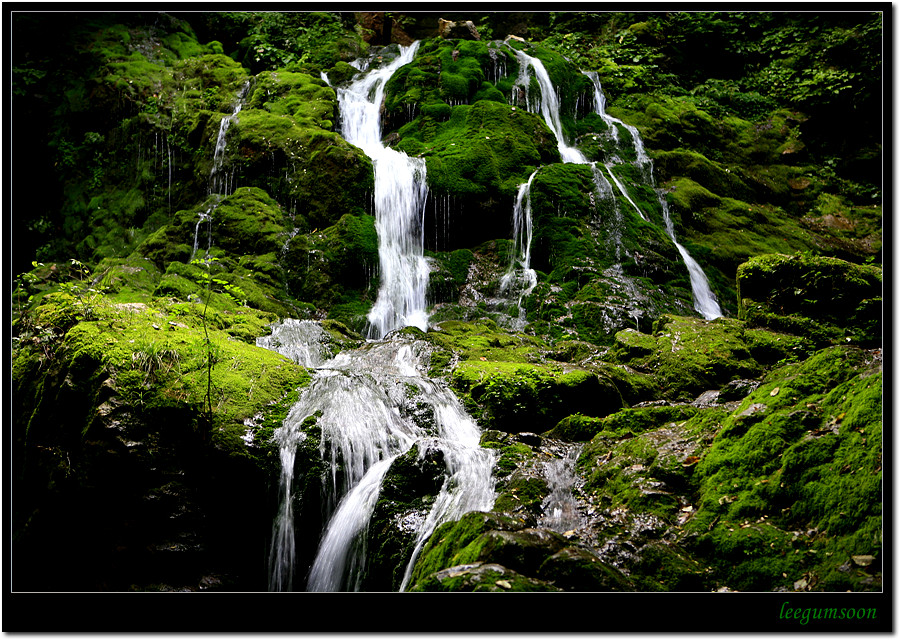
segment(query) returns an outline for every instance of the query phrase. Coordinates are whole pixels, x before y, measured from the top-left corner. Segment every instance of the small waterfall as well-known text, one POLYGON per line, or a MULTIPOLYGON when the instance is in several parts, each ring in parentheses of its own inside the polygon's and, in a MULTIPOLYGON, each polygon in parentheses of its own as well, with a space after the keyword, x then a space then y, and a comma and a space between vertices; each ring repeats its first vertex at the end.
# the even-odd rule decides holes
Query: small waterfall
MULTIPOLYGON (((207 223, 208 239, 206 255, 208 256, 211 247, 212 227, 212 215, 220 203, 223 195, 228 195, 228 177, 226 173, 224 178, 225 190, 222 189, 223 178, 220 174, 222 167, 226 145, 226 134, 232 122, 237 118, 250 87, 249 79, 239 91, 233 112, 230 116, 224 116, 221 121, 214 150, 213 161, 208 182, 208 195, 216 196, 214 203, 204 212, 199 212, 195 232, 191 261, 195 258, 198 248, 200 224, 207 223)), ((169 169, 170 193, 171 191, 171 158, 170 156, 169 169)))
POLYGON ((543 63, 539 60, 521 51, 513 49, 520 62, 520 70, 517 83, 525 92, 528 110, 534 112, 537 106, 532 103, 528 90, 529 84, 529 69, 533 69, 541 90, 540 112, 546 123, 556 137, 560 154, 564 163, 588 164, 586 157, 576 148, 567 145, 559 116, 559 101, 555 89, 543 63))
POLYGON ((237 118, 250 87, 249 79, 240 90, 231 115, 225 116, 221 119, 213 156, 213 162, 210 174, 208 194, 221 193, 228 195, 228 174, 220 175, 224 159, 224 153, 227 145, 226 135, 231 125, 237 118))
POLYGON ((279 494, 280 506, 273 527, 273 539, 270 554, 270 590, 290 590, 293 584, 294 558, 293 470, 296 446, 306 438, 301 428, 305 419, 317 413, 322 436, 320 452, 333 471, 325 489, 329 497, 324 509, 329 520, 309 575, 307 591, 358 590, 365 566, 365 534, 385 476, 394 460, 418 443, 421 456, 431 447, 442 451, 446 466, 446 480, 430 511, 417 530, 415 548, 406 571, 409 576, 413 562, 433 529, 443 522, 472 510, 489 510, 493 504, 492 451, 479 447, 479 430, 450 389, 422 375, 430 358, 427 343, 401 339, 369 343, 360 350, 342 352, 324 363, 321 329, 313 329, 314 322, 294 320, 273 328, 273 334, 256 343, 301 360, 312 354, 308 362, 318 368, 309 386, 305 388, 275 436, 281 450, 282 470, 279 494), (425 428, 413 416, 425 406, 433 420, 424 419, 425 428))
MULTIPOLYGON (((640 135, 636 128, 606 113, 606 99, 600 82, 598 73, 594 71, 582 71, 582 73, 590 79, 594 88, 594 105, 596 113, 607 123, 614 139, 618 142, 618 132, 617 125, 624 127, 631 135, 633 147, 636 154, 636 165, 643 169, 650 167, 651 161, 647 155, 640 135)), ((648 173, 648 178, 652 180, 652 170, 648 173)))
POLYGON ((526 324, 526 313, 521 301, 537 286, 537 274, 530 266, 533 229, 530 192, 532 182, 539 171, 535 169, 527 182, 519 186, 513 213, 513 245, 510 252, 509 265, 506 272, 500 279, 500 294, 509 297, 517 296, 518 315, 513 321, 512 328, 517 331, 523 330, 526 324))
POLYGON ((695 310, 708 320, 712 320, 723 315, 716 298, 709 286, 708 280, 704 272, 697 262, 692 258, 684 247, 677 241, 664 193, 657 191, 663 214, 666 231, 675 245, 688 269, 693 293, 695 310))
POLYGON ((198 214, 198 220, 195 226, 195 234, 191 256, 191 262, 195 259, 199 246, 199 229, 203 223, 207 223, 207 239, 206 256, 208 256, 211 248, 212 228, 212 216, 215 210, 219 205, 221 201, 221 196, 216 196, 213 202, 205 211, 198 214))
POLYGON ((544 472, 550 491, 542 504, 543 514, 538 523, 540 526, 562 533, 578 528, 583 523, 577 509, 573 489, 576 480, 575 463, 582 447, 580 445, 572 448, 565 457, 555 458, 544 463, 544 472))
POLYGON ((385 85, 395 71, 413 59, 420 43, 416 42, 409 47, 400 47, 401 54, 388 65, 359 76, 346 88, 338 88, 342 125, 342 135, 347 141, 359 147, 372 159, 375 176, 374 203, 381 275, 381 283, 376 300, 369 314, 369 339, 380 339, 393 330, 407 326, 415 326, 426 331, 428 319, 425 296, 430 268, 424 256, 424 212, 427 193, 425 160, 408 156, 383 145, 381 139, 381 111, 385 85))
POLYGON ((611 163, 606 163, 605 166, 614 183, 619 191, 632 206, 643 220, 647 221, 647 218, 635 202, 632 200, 624 186, 618 179, 613 172, 611 163))

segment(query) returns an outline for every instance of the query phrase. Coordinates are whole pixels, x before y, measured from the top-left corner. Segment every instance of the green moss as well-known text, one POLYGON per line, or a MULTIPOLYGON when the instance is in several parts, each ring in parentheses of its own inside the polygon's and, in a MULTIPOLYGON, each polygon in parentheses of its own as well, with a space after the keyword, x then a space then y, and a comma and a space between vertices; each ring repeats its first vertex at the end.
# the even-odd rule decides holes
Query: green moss
MULTIPOLYGON (((504 486, 503 491, 498 495, 492 510, 499 513, 520 517, 524 520, 525 516, 519 514, 528 514, 532 517, 540 515, 542 502, 549 492, 548 484, 543 479, 535 477, 513 477, 504 486)), ((505 460, 508 452, 504 452, 497 464, 498 470, 502 469, 501 465, 505 460)))
POLYGON ((853 555, 877 555, 881 542, 876 523, 880 517, 881 471, 881 375, 873 371, 863 352, 850 348, 832 348, 821 351, 807 361, 780 368, 768 375, 768 382, 751 394, 722 424, 720 432, 696 470, 700 486, 699 512, 689 521, 689 529, 699 533, 694 550, 710 559, 736 589, 770 589, 780 584, 791 585, 802 573, 824 588, 836 584, 862 587, 861 579, 836 570, 853 555))
POLYGON ((484 426, 513 432, 522 431, 542 432, 551 429, 565 414, 574 410, 591 415, 605 415, 621 406, 621 397, 613 384, 599 378, 593 373, 577 370, 565 372, 556 367, 496 362, 464 361, 454 369, 451 380, 454 387, 463 394, 470 407, 484 426))
POLYGON ((604 423, 602 418, 590 417, 579 414, 575 414, 566 417, 559 421, 554 428, 547 432, 547 437, 559 439, 571 442, 586 441, 591 439, 602 427, 604 423))
POLYGON ((418 584, 429 576, 443 569, 468 562, 477 557, 483 543, 481 539, 482 535, 493 528, 510 529, 515 527, 511 520, 499 515, 476 512, 470 512, 458 520, 440 525, 429 539, 416 562, 410 580, 411 590, 415 590, 418 584))
POLYGON ((474 104, 454 107, 450 116, 445 122, 437 123, 431 119, 435 113, 400 129, 401 140, 396 148, 415 154, 425 153, 429 186, 436 192, 452 194, 456 197, 482 196, 491 191, 512 196, 518 185, 524 183, 537 166, 558 160, 558 152, 552 134, 538 116, 492 100, 480 100, 474 104), (409 146, 414 140, 424 146, 413 147, 409 146))
POLYGON ((763 369, 753 358, 743 337, 743 322, 722 317, 712 321, 665 315, 656 323, 653 337, 629 329, 616 334, 616 341, 609 355, 615 361, 652 374, 665 398, 691 400, 704 390, 717 389, 732 379, 756 377, 763 369))
POLYGON ((836 258, 819 257, 798 253, 793 255, 770 255, 758 256, 741 266, 738 271, 738 286, 741 317, 755 324, 811 338, 818 344, 834 342, 846 335, 864 344, 881 344, 881 325, 878 310, 881 306, 882 284, 882 272, 880 267, 853 264, 836 258))
POLYGON ((354 318, 367 315, 377 285, 375 270, 378 263, 378 243, 374 216, 355 216, 347 214, 341 217, 336 224, 322 230, 294 236, 288 244, 283 258, 288 290, 297 299, 310 302, 322 309, 329 309, 329 317, 339 320, 357 329, 361 328, 354 318))
POLYGON ((296 201, 301 208, 295 212, 301 214, 312 228, 329 226, 346 213, 361 213, 361 203, 366 201, 366 191, 372 188, 373 176, 371 162, 362 151, 348 143, 336 133, 321 127, 326 121, 317 119, 334 107, 332 89, 309 82, 315 95, 314 103, 328 103, 308 108, 277 100, 271 105, 267 102, 262 106, 272 108, 275 112, 263 108, 242 110, 237 121, 230 127, 225 170, 235 171, 245 183, 263 187, 283 202, 296 201), (294 107, 300 115, 276 112, 294 107), (323 173, 330 176, 329 182, 318 179, 323 173), (273 164, 279 171, 272 177, 273 164))

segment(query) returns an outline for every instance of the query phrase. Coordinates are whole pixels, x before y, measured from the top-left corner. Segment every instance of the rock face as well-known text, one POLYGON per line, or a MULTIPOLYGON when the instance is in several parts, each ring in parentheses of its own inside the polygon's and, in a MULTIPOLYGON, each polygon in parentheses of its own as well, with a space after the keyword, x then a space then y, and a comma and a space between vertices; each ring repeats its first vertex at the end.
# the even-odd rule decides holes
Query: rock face
MULTIPOLYGON (((708 33, 732 23, 654 14, 629 27, 626 14, 204 14, 188 18, 135 14, 44 18, 27 13, 14 16, 13 110, 22 126, 12 149, 25 174, 42 176, 42 189, 16 197, 11 376, 14 591, 263 591, 269 589, 282 468, 291 470, 294 588, 302 589, 334 505, 323 487, 350 472, 329 457, 333 446, 313 413, 302 421, 294 455, 282 457, 274 437, 320 367, 277 354, 271 326, 285 317, 315 322, 330 354, 373 347, 362 338, 381 283, 384 222, 374 215, 374 162, 340 135, 338 93, 362 68, 377 72, 417 39, 418 55, 389 78, 381 106, 381 140, 426 164, 428 194, 416 230, 429 266, 427 331, 401 328, 383 342, 417 341, 427 353, 427 374, 454 393, 481 432, 470 446, 492 459, 493 503, 443 523, 417 548, 417 532, 444 488, 451 454, 417 442, 387 467, 369 521, 354 543, 367 551, 355 584, 367 591, 397 591, 410 568, 409 591, 880 591, 882 587, 882 292, 880 187, 858 173, 877 155, 869 141, 861 73, 848 70, 856 94, 839 103, 802 73, 785 81, 788 63, 757 43, 776 41, 809 66, 821 62, 782 40, 772 16, 731 15, 761 72, 734 64, 726 77, 693 74, 708 33), (706 273, 725 315, 706 321, 694 312, 691 279, 667 222, 706 273), (858 147, 835 150, 820 132, 832 110, 857 117, 858 147), (555 89, 543 96, 521 53, 540 61, 555 89), (528 264, 512 220, 528 209, 528 264), (562 147, 572 145, 586 162, 563 162, 562 147), (557 99, 559 127, 540 105, 557 99), (510 289, 515 275, 533 276, 532 286, 510 289)), ((854 36, 854 65, 877 49, 870 18, 815 24, 822 46, 854 36)), ((437 420, 397 378, 401 407, 428 431, 437 420)), ((811 24, 798 16, 786 33, 805 35, 811 24)), ((836 48, 827 71, 836 74, 846 51, 836 48)))
POLYGON ((447 39, 465 39, 480 40, 481 38, 473 22, 469 20, 462 22, 455 22, 442 19, 438 19, 438 34, 440 38, 447 39))

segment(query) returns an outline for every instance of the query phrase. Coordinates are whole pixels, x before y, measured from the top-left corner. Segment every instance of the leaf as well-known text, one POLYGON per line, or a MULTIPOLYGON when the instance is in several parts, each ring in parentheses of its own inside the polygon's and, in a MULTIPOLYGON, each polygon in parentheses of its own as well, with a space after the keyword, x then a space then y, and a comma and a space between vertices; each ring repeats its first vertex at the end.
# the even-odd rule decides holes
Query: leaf
POLYGON ((874 556, 870 555, 852 555, 852 559, 856 565, 865 567, 871 565, 875 560, 874 556))

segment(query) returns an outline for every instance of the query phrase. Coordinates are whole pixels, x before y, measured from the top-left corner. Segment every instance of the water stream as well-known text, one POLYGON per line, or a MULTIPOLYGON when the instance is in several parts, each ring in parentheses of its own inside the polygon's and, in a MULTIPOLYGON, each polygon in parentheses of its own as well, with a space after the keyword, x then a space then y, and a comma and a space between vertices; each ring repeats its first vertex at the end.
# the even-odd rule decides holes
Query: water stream
POLYGON ((293 320, 273 327, 273 335, 256 343, 316 367, 314 377, 275 434, 282 460, 280 507, 273 528, 273 541, 270 554, 270 590, 290 590, 294 583, 294 522, 292 486, 297 445, 307 438, 302 428, 305 420, 315 414, 322 436, 320 452, 332 473, 325 481, 327 525, 305 587, 310 591, 338 591, 358 589, 365 565, 365 531, 391 463, 418 443, 420 456, 432 448, 442 452, 446 467, 446 479, 429 512, 417 527, 415 548, 406 568, 407 580, 418 553, 435 527, 470 510, 490 510, 495 496, 492 477, 493 453, 479 446, 480 431, 450 389, 424 375, 430 357, 428 343, 401 338, 368 343, 361 349, 342 351, 335 357, 319 362, 329 352, 321 346, 321 329, 311 329, 317 323, 293 320))
POLYGON ((379 244, 380 286, 375 303, 369 313, 369 338, 380 339, 393 330, 406 326, 416 326, 425 331, 428 319, 425 296, 430 268, 424 256, 424 213, 427 194, 425 159, 408 156, 383 145, 381 138, 381 111, 386 83, 396 70, 413 59, 420 43, 416 42, 408 47, 400 47, 400 55, 387 65, 358 75, 347 88, 340 86, 337 90, 342 122, 342 135, 346 140, 362 149, 373 162, 375 177, 374 200, 376 222, 379 244))
MULTIPOLYGON (((272 336, 258 340, 257 345, 275 350, 316 371, 314 377, 275 434, 282 460, 278 513, 274 521, 270 557, 270 591, 293 590, 296 581, 294 468, 297 448, 307 437, 302 427, 313 414, 321 431, 320 453, 331 473, 323 488, 326 498, 322 507, 327 522, 305 586, 308 591, 359 590, 366 568, 366 530, 392 462, 418 444, 419 457, 437 449, 445 462, 445 479, 429 510, 415 525, 415 538, 401 588, 405 588, 419 552, 437 525, 473 510, 489 510, 494 502, 493 452, 479 446, 480 430, 448 387, 425 376, 430 356, 428 343, 388 333, 410 324, 426 330, 425 293, 429 269, 424 257, 423 219, 426 189, 424 161, 390 149, 381 144, 380 111, 386 82, 396 70, 413 59, 419 43, 409 47, 401 47, 399 56, 388 65, 359 74, 348 86, 337 88, 344 137, 371 157, 375 170, 375 207, 381 271, 381 287, 369 317, 369 343, 330 357, 325 332, 313 322, 292 320, 273 326, 272 336)), ((357 69, 369 70, 369 63, 356 63, 357 69)))
MULTIPOLYGON (((619 143, 618 126, 624 127, 629 133, 636 158, 634 164, 639 168, 646 181, 656 192, 662 212, 666 232, 676 247, 689 273, 695 310, 708 320, 722 316, 721 310, 702 269, 683 246, 677 241, 664 195, 654 184, 652 161, 647 155, 638 129, 606 113, 605 109, 606 101, 597 72, 583 72, 592 82, 594 89, 594 109, 608 125, 615 141, 619 143)), ((596 163, 590 163, 583 153, 566 142, 559 115, 559 102, 555 88, 545 68, 540 60, 520 51, 513 49, 520 63, 520 72, 516 83, 526 98, 526 108, 531 111, 540 111, 546 124, 556 136, 558 147, 563 163, 591 164, 594 168, 595 184, 598 188, 598 194, 602 197, 600 177, 596 163), (528 89, 530 84, 529 73, 531 69, 540 87, 541 99, 539 105, 531 98, 528 89)), ((647 217, 631 197, 625 187, 615 174, 614 169, 615 163, 611 161, 603 164, 616 188, 643 220, 648 221, 647 217)))

